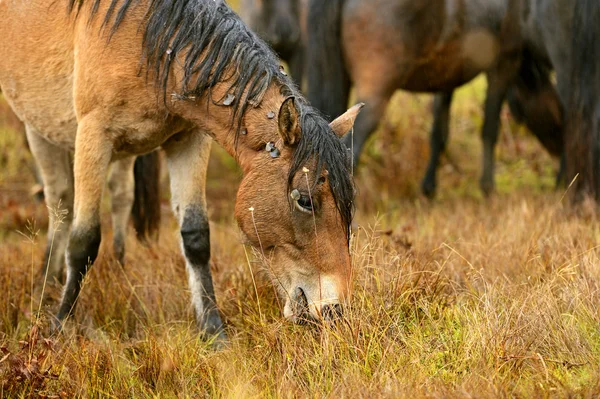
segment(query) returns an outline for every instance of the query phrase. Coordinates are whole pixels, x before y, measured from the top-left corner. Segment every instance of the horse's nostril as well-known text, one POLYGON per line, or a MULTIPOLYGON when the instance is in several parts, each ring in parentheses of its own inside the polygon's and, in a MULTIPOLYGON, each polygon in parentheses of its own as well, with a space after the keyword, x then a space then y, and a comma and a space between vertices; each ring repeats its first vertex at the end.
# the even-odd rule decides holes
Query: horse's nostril
POLYGON ((325 321, 332 322, 340 319, 343 314, 343 309, 341 304, 337 303, 336 304, 332 304, 324 305, 322 308, 322 316, 325 321))

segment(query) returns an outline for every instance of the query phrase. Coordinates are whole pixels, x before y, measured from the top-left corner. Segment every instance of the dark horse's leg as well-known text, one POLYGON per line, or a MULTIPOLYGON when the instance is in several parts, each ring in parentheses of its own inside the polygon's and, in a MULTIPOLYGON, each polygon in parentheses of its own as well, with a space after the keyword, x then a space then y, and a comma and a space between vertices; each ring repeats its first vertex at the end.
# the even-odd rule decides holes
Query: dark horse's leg
POLYGON ((449 116, 453 90, 445 93, 435 95, 433 106, 433 114, 434 118, 430 138, 430 158, 427 170, 421 186, 423 194, 430 198, 435 195, 436 187, 436 174, 441 154, 445 151, 449 134, 449 116))
POLYGON ((500 112, 510 84, 516 75, 518 68, 518 59, 514 57, 506 57, 499 62, 497 67, 487 72, 487 76, 488 84, 484 109, 484 122, 482 130, 483 152, 483 173, 480 182, 480 186, 483 192, 486 196, 491 194, 494 189, 494 151, 498 136, 500 124, 500 112))
POLYGON ((221 318, 217 307, 210 267, 210 236, 205 194, 206 173, 209 159, 212 140, 206 133, 195 130, 178 134, 162 146, 166 152, 171 183, 172 205, 175 214, 179 222, 183 248, 186 260, 186 265, 193 304, 195 308, 198 326, 207 337, 214 337, 219 341, 226 339, 221 318))

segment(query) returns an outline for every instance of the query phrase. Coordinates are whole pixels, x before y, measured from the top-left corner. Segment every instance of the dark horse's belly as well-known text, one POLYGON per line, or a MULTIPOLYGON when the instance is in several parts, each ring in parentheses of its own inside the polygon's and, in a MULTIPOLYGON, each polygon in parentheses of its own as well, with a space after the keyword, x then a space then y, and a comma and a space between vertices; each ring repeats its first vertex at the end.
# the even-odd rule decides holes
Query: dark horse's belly
POLYGON ((434 51, 426 58, 417 58, 409 60, 406 63, 399 65, 397 87, 401 89, 416 92, 428 92, 449 91, 470 81, 483 70, 487 69, 479 63, 475 63, 467 57, 461 56, 462 48, 462 42, 454 41, 449 43, 439 50, 434 51))

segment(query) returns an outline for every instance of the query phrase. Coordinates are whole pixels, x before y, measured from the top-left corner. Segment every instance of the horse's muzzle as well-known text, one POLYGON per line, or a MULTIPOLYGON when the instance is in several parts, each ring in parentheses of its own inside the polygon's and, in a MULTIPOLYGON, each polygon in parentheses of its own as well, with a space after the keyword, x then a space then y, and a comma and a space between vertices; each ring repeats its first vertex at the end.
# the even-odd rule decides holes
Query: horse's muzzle
POLYGON ((325 301, 309 302, 305 293, 301 287, 296 287, 293 294, 286 305, 284 310, 284 314, 287 319, 297 324, 304 324, 318 321, 333 322, 341 318, 343 314, 343 308, 341 304, 336 301, 325 301))

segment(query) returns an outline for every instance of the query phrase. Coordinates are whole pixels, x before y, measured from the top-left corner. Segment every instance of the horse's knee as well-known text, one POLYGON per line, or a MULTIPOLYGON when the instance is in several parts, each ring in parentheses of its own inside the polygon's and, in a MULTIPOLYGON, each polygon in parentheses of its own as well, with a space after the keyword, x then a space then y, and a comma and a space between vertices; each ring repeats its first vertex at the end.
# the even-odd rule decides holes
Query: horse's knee
POLYGON ((119 182, 109 181, 109 190, 111 193, 111 205, 112 213, 118 213, 122 211, 129 211, 133 204, 134 200, 134 186, 133 182, 119 182))
POLYGON ((185 210, 183 221, 181 225, 181 233, 185 255, 188 261, 194 266, 200 266, 208 264, 210 257, 210 236, 208 220, 205 213, 198 207, 191 207, 185 210))
POLYGON ((69 273, 76 273, 83 276, 87 271, 88 266, 94 262, 98 254, 101 238, 100 224, 96 224, 90 227, 84 228, 79 227, 74 229, 71 233, 69 240, 68 252, 69 260, 69 273))
POLYGON ((124 255, 125 240, 130 213, 131 213, 134 200, 133 192, 130 193, 125 191, 118 195, 113 195, 112 200, 112 209, 111 209, 114 234, 113 244, 116 258, 122 263, 124 255))
POLYGON ((46 200, 46 203, 50 210, 51 217, 58 212, 70 221, 72 217, 73 207, 73 192, 72 187, 66 186, 59 186, 56 184, 46 184, 44 187, 44 196, 46 200))
POLYGON ((117 173, 113 171, 113 174, 109 180, 109 189, 111 193, 111 209, 114 233, 113 242, 113 249, 116 260, 124 265, 125 245, 125 240, 129 218, 134 201, 134 184, 132 179, 127 175, 123 173, 117 173))
POLYGON ((112 202, 112 212, 115 213, 123 211, 129 212, 133 204, 134 200, 134 195, 133 190, 129 191, 125 191, 121 192, 118 196, 113 197, 112 202))

